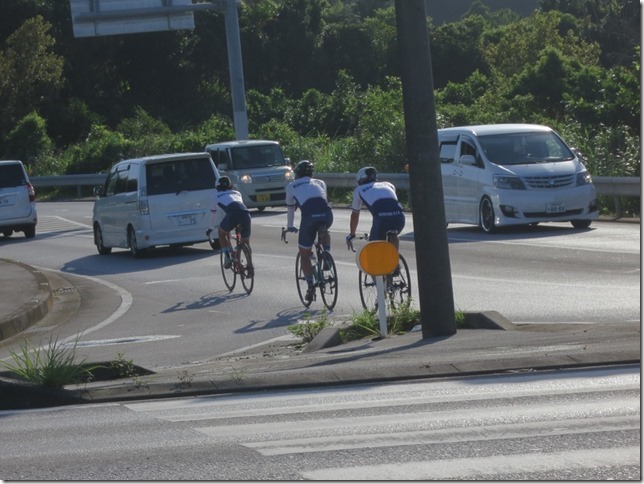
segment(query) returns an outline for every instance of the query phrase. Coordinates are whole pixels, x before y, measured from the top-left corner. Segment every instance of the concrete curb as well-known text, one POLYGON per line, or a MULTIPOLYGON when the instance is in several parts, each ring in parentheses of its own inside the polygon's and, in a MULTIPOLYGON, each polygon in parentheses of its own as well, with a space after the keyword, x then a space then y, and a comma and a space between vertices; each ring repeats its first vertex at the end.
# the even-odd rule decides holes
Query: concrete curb
POLYGON ((28 272, 35 278, 38 289, 36 294, 29 300, 13 312, 0 318, 0 341, 8 338, 23 331, 44 317, 53 306, 53 297, 48 278, 39 270, 17 261, 6 259, 0 259, 1 262, 17 265, 28 272))

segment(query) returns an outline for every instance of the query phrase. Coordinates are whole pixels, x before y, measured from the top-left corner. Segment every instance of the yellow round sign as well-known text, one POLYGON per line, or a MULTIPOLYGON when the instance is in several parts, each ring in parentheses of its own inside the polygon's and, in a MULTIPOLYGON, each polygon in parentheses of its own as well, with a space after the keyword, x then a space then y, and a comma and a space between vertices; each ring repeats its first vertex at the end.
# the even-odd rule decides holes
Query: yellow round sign
POLYGON ((399 257, 397 249, 392 243, 385 241, 371 241, 362 247, 356 254, 356 261, 360 269, 367 274, 374 276, 381 276, 389 274, 397 268, 399 257))

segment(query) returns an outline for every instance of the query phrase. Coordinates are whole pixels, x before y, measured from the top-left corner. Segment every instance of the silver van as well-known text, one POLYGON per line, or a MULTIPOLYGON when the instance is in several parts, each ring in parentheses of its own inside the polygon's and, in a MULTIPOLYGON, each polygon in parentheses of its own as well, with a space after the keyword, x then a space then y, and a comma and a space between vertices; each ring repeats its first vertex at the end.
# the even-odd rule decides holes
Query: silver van
POLYGON ((245 205, 250 208, 256 208, 261 211, 268 207, 285 206, 285 187, 295 178, 289 159, 285 158, 278 142, 266 140, 243 140, 218 143, 207 145, 205 149, 211 156, 221 175, 229 176, 236 188, 242 195, 245 205))
POLYGON ((208 241, 206 232, 211 222, 210 205, 219 174, 208 153, 182 153, 152 156, 122 161, 112 167, 104 185, 94 190, 97 197, 93 210, 93 221, 94 241, 100 255, 110 254, 113 248, 128 248, 134 257, 139 257, 145 249, 163 245, 180 246, 208 241))
POLYGON ((35 192, 22 162, 17 160, 0 161, 0 231, 5 237, 9 237, 15 232, 23 232, 26 238, 31 238, 35 237, 37 221, 37 214, 35 192))
POLYGON ((569 221, 574 228, 587 228, 599 215, 595 188, 578 152, 572 149, 549 127, 529 124, 498 124, 447 128, 438 130, 439 145, 446 219, 448 223, 461 223, 478 225, 486 232, 492 232, 498 227, 514 225, 525 225, 556 221, 569 221))

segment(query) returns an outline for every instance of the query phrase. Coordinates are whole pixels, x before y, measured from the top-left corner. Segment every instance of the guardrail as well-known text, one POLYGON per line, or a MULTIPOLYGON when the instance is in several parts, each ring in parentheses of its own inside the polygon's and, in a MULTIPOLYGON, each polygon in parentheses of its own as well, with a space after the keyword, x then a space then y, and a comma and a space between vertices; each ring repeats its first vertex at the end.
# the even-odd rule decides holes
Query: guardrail
MULTIPOLYGON (((596 176, 592 178, 598 195, 640 197, 641 193, 641 177, 610 177, 596 176)), ((35 176, 30 179, 35 188, 48 187, 76 186, 80 197, 80 187, 102 185, 105 181, 108 174, 78 174, 74 175, 50 176, 35 176)), ((325 181, 330 188, 355 188, 355 175, 343 173, 316 173, 316 176, 325 181)), ((380 173, 378 179, 392 182, 400 190, 409 190, 409 174, 402 174, 380 173)))

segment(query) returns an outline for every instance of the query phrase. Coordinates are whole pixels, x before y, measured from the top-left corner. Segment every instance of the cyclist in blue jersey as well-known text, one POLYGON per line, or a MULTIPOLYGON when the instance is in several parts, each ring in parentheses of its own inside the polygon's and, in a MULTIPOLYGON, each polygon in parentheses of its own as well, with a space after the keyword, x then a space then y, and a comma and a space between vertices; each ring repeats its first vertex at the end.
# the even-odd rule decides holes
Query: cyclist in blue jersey
MULTIPOLYGON (((241 193, 233 188, 230 177, 224 176, 220 177, 216 186, 216 191, 213 195, 210 208, 212 216, 212 227, 216 226, 219 221, 218 236, 220 243, 221 249, 224 253, 224 268, 230 268, 232 264, 231 253, 230 231, 236 227, 241 226, 240 234, 241 240, 250 247, 249 241, 251 233, 251 217, 248 209, 243 202, 241 193)), ((212 230, 212 228, 207 231, 208 236, 212 230)), ((249 260, 250 268, 252 271, 252 264, 249 260)))
MULTIPOLYGON (((301 258, 301 267, 309 287, 305 297, 308 302, 313 300, 315 289, 313 285, 313 271, 310 257, 318 229, 323 224, 329 229, 333 222, 333 215, 331 207, 328 203, 326 185, 323 180, 313 178, 314 164, 307 160, 301 160, 294 169, 296 179, 287 186, 286 191, 287 219, 287 229, 290 233, 299 231, 294 225, 295 212, 298 207, 301 211, 301 217, 298 240, 298 245, 301 258)), ((328 230, 320 242, 326 251, 330 251, 330 236, 328 230)))
MULTIPOLYGON (((405 218, 402 207, 399 203, 394 185, 388 182, 378 181, 378 173, 375 167, 369 166, 360 169, 356 176, 357 186, 354 191, 350 224, 350 233, 346 236, 347 241, 353 240, 358 225, 361 209, 364 204, 372 214, 373 221, 368 240, 386 240, 386 232, 395 230, 399 234, 405 226, 405 218)), ((394 244, 398 250, 398 239, 397 235, 392 238, 394 244)))

